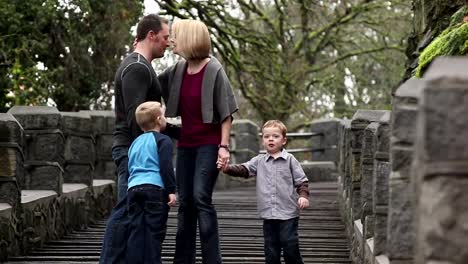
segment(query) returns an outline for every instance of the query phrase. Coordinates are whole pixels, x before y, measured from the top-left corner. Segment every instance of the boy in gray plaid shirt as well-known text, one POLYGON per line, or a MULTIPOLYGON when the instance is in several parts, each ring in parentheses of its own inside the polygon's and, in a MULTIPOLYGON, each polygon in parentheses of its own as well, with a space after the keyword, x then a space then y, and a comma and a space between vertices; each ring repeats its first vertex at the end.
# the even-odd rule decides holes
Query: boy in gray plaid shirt
POLYGON ((266 153, 257 155, 249 161, 242 164, 230 165, 218 161, 218 168, 228 175, 244 177, 256 176, 257 209, 260 216, 264 221, 263 225, 265 260, 267 264, 281 264, 281 251, 283 251, 284 259, 286 264, 302 264, 303 262, 299 249, 298 224, 300 210, 309 207, 309 198, 308 180, 300 164, 295 157, 283 148, 287 141, 286 134, 288 128, 279 120, 269 120, 262 126, 262 140, 266 153))

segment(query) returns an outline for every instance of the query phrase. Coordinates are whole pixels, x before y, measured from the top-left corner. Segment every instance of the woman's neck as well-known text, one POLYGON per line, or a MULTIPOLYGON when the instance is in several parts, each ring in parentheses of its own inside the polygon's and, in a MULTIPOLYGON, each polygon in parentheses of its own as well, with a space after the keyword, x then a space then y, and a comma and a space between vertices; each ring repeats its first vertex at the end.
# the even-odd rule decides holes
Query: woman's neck
POLYGON ((210 58, 208 56, 207 58, 199 59, 195 59, 187 60, 188 65, 187 69, 187 73, 191 74, 195 74, 197 73, 209 62, 210 58))

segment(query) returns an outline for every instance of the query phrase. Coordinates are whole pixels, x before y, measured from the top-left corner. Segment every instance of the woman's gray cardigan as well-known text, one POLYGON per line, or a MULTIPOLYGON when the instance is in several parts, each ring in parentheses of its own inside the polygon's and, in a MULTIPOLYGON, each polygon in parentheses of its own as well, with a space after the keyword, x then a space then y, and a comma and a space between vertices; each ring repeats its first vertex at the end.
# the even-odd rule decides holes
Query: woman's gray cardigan
MULTIPOLYGON (((226 118, 232 115, 238 108, 230 83, 226 74, 220 63, 215 57, 211 56, 204 73, 202 84, 201 99, 202 115, 203 123, 211 123, 215 124, 220 123, 226 118)), ((162 87, 162 95, 166 105, 166 117, 172 117, 179 116, 179 97, 183 78, 187 68, 187 62, 181 59, 178 63, 168 68, 162 73, 158 77, 162 87)))

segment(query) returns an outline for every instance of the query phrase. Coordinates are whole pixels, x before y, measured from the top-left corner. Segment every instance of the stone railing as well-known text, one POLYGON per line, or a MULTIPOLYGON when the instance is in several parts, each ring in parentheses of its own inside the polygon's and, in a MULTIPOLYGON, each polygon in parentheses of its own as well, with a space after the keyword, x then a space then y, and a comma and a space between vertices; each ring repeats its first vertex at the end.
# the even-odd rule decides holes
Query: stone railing
POLYGON ((0 165, 0 261, 7 257, 26 253, 32 248, 40 246, 46 241, 59 238, 74 229, 84 227, 95 220, 104 218, 110 211, 115 201, 115 171, 111 156, 112 133, 114 122, 113 113, 104 111, 60 112, 51 107, 39 107, 13 106, 7 113, 0 113, 0 155, 2 161, 0 165))
POLYGON ((392 263, 403 264, 442 263, 461 264, 468 263, 468 230, 466 226, 468 211, 468 149, 467 145, 468 131, 468 58, 442 58, 434 62, 423 79, 406 81, 395 93, 391 111, 369 110, 358 110, 350 121, 341 121, 338 172, 340 206, 350 240, 353 263, 392 263))

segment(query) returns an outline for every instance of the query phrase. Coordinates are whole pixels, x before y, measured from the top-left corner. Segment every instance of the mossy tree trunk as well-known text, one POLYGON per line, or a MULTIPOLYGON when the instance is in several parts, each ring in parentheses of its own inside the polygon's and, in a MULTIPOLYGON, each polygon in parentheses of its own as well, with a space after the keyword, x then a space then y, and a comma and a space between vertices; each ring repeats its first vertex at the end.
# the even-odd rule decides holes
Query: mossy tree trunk
POLYGON ((450 18, 458 9, 467 4, 468 0, 413 0, 414 19, 413 24, 413 31, 408 40, 408 47, 406 52, 408 59, 408 64, 404 79, 410 78, 414 69, 417 67, 419 54, 424 48, 448 26, 450 22, 450 18))

